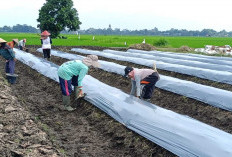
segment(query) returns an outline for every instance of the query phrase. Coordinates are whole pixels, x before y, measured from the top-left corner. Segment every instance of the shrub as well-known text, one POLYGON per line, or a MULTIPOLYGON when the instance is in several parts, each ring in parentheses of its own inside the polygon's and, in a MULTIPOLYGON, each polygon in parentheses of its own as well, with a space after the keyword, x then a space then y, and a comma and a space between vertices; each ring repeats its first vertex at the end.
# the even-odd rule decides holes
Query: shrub
POLYGON ((167 46, 168 45, 168 41, 166 39, 162 38, 152 44, 155 46, 159 46, 159 47, 163 46, 167 46))
POLYGON ((67 39, 69 37, 61 36, 60 35, 55 38, 58 39, 56 38, 60 39, 67 39))
POLYGON ((67 37, 63 36, 62 35, 62 39, 67 39, 67 37))

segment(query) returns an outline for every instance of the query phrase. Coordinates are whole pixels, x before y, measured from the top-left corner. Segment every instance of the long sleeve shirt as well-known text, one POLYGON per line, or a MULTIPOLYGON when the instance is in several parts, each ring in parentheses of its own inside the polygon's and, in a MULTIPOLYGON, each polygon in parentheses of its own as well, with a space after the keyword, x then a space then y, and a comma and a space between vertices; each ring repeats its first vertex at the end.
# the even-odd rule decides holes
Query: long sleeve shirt
POLYGON ((20 40, 18 44, 18 46, 26 47, 25 46, 25 42, 22 40, 20 40))
POLYGON ((6 60, 10 60, 15 58, 15 54, 11 48, 7 45, 3 48, 0 48, 0 53, 6 60))
POLYGON ((131 80, 132 87, 131 90, 130 94, 133 95, 135 95, 136 92, 136 96, 140 96, 141 90, 140 92, 141 88, 140 90, 141 80, 142 80, 146 77, 150 75, 155 72, 154 70, 150 69, 134 69, 134 76, 131 80))
POLYGON ((7 45, 9 46, 13 49, 15 45, 14 42, 15 41, 10 41, 12 42, 8 42, 7 45))
POLYGON ((59 67, 58 72, 58 76, 65 80, 71 80, 73 76, 78 76, 78 86, 82 86, 82 81, 88 71, 88 67, 84 64, 83 65, 82 61, 76 60, 72 61, 69 61, 65 63, 64 63, 59 67))

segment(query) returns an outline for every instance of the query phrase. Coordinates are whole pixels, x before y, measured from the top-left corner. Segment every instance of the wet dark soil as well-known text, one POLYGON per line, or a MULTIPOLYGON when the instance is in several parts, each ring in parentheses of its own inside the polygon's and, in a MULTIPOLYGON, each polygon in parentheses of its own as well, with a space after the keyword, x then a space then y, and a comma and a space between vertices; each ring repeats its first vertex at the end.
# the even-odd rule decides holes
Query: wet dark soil
MULTIPOLYGON (((58 83, 45 77, 27 66, 18 61, 16 63, 16 72, 19 76, 15 85, 9 85, 12 90, 12 94, 18 99, 20 104, 29 112, 31 113, 33 121, 38 124, 42 124, 42 130, 48 134, 48 139, 54 147, 58 149, 65 156, 140 156, 175 156, 175 155, 161 147, 149 141, 125 127, 91 104, 82 99, 77 109, 72 112, 64 111, 62 107, 61 93, 60 88, 58 83)), ((4 65, 5 61, 0 57, 0 73, 4 74, 4 65)), ((65 61, 57 57, 52 57, 53 61, 59 65, 65 61)))
MULTIPOLYGON (((58 148, 65 156, 166 156, 175 156, 174 154, 140 136, 134 132, 128 129, 91 104, 82 99, 76 111, 70 112, 64 111, 62 108, 61 91, 58 83, 47 78, 18 61, 16 64, 16 73, 20 76, 17 81, 17 84, 10 86, 13 92, 12 93, 19 101, 26 110, 30 112, 36 123, 43 123, 43 129, 48 135, 48 137, 54 147, 58 148)), ((186 97, 162 90, 157 88, 152 99, 152 103, 167 109, 189 116, 230 133, 232 133, 232 116, 231 112, 216 108, 198 101, 186 97)), ((109 73, 99 69, 90 69, 89 74, 99 80, 109 85, 120 89, 129 94, 130 82, 131 81, 117 74, 109 73)), ((133 64, 126 62, 112 60, 101 57, 99 57, 100 59, 114 62, 120 64, 139 68, 143 68, 144 66, 133 64)), ((172 76, 182 77, 187 80, 191 78, 190 76, 178 74, 159 70, 160 73, 172 76)), ((53 56, 52 55, 52 62, 60 65, 68 60, 53 56)), ((225 88, 229 90, 231 87, 224 87, 223 84, 212 82, 205 80, 206 84, 215 85, 215 84, 221 88, 225 88)), ((30 53, 42 58, 42 54, 35 52, 37 46, 30 47, 30 53)), ((72 53, 74 53, 69 50, 73 47, 53 47, 53 49, 58 49, 62 51, 72 53)), ((0 62, 0 73, 4 74, 4 61, 1 57, 0 62)), ((81 47, 96 50, 101 50, 106 49, 101 47, 81 47)), ((202 82, 202 79, 196 78, 195 82, 202 82)), ((125 51, 125 49, 119 49, 115 48, 113 49, 125 51)))
MULTIPOLYGON (((214 107, 196 100, 189 98, 160 89, 156 88, 153 98, 151 99, 152 103, 164 108, 171 110, 184 115, 187 115, 210 125, 218 128, 230 133, 232 133, 232 113, 228 111, 214 107)), ((89 70, 89 74, 95 78, 109 85, 123 90, 124 92, 129 93, 130 91, 130 80, 125 78, 120 75, 112 73, 107 72, 100 69, 94 69, 94 68, 89 70)), ((51 61, 55 63, 59 65, 69 60, 53 56, 51 61)), ((56 47, 56 49, 61 50, 65 52, 69 52, 69 47, 56 47)), ((43 55, 34 51, 30 53, 41 57, 43 55)), ((116 63, 121 64, 121 61, 111 60, 116 63)), ((127 62, 124 62, 125 65, 131 65, 127 62)), ((135 67, 141 68, 134 63, 135 67)), ((104 60, 106 58, 100 58, 104 60)))

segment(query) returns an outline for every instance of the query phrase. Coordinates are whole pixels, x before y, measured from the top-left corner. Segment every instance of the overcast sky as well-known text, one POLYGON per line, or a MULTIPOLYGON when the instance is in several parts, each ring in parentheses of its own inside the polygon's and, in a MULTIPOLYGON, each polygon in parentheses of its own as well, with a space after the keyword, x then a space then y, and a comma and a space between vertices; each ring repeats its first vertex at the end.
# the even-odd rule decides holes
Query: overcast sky
MULTIPOLYGON (((73 0, 74 6, 78 11, 80 20, 82 22, 81 29, 96 28, 107 28, 111 24, 112 28, 128 29, 132 30, 139 29, 152 29, 156 27, 160 30, 168 30, 172 28, 179 29, 196 30, 209 29, 213 29, 217 31, 220 31, 224 29, 227 31, 232 31, 232 0, 73 0)), ((0 0, 1 7, 0 8, 0 27, 5 26, 3 25, 12 26, 18 24, 26 24, 35 27, 37 26, 38 11, 46 0, 0 0)))

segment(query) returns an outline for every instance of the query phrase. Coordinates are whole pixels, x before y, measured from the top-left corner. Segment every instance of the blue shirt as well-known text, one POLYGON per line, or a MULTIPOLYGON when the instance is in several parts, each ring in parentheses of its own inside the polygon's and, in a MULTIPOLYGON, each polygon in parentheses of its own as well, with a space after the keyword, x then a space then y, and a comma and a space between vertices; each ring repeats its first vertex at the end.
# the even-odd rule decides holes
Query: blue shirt
POLYGON ((11 60, 15 58, 15 54, 12 49, 8 46, 4 47, 6 48, 0 48, 0 55, 1 55, 7 60, 11 60))

